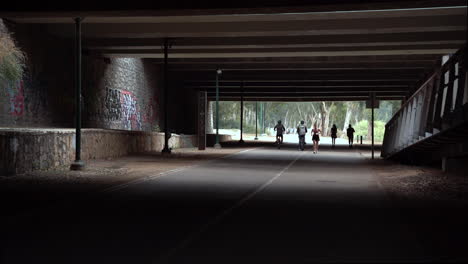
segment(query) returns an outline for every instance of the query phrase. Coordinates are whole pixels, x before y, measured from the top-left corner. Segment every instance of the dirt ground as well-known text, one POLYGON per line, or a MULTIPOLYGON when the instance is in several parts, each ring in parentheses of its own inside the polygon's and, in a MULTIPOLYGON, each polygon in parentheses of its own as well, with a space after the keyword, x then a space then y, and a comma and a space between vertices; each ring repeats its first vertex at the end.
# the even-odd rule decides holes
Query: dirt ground
POLYGON ((373 169, 378 180, 387 193, 397 213, 404 219, 411 231, 415 233, 421 246, 440 263, 466 263, 468 243, 468 175, 463 171, 456 173, 444 173, 438 168, 410 166, 383 160, 373 161, 373 169))
POLYGON ((373 168, 381 184, 393 198, 405 201, 448 202, 468 205, 468 176, 466 172, 452 173, 445 173, 437 168, 405 165, 389 161, 381 160, 377 160, 374 164, 373 168))

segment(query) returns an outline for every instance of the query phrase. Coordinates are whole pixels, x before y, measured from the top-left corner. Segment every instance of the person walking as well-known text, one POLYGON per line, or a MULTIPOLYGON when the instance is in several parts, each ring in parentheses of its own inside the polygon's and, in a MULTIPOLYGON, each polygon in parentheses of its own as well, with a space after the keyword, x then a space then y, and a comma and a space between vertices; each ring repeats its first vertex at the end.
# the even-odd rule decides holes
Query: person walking
POLYGON ((337 128, 335 124, 334 123, 331 129, 332 146, 332 148, 334 148, 336 143, 337 133, 337 128))
POLYGON ((297 128, 297 132, 299 139, 299 148, 302 152, 304 150, 305 140, 305 136, 307 132, 307 128, 303 121, 301 121, 297 128))
POLYGON ((313 152, 314 154, 318 153, 318 148, 319 142, 320 140, 319 135, 321 131, 321 130, 317 128, 317 122, 316 124, 315 122, 314 127, 311 132, 312 136, 313 146, 313 152))
POLYGON ((349 148, 352 148, 353 146, 353 140, 355 131, 351 124, 349 124, 349 127, 347 129, 347 133, 349 144, 349 148))

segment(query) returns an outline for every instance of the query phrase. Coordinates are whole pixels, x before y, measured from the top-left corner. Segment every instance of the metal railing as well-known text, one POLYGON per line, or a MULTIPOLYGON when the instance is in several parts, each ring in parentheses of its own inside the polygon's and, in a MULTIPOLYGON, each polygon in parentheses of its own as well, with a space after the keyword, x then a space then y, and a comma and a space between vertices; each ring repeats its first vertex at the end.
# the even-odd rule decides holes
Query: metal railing
POLYGON ((420 87, 402 106, 386 125, 382 149, 381 156, 387 158, 416 143, 428 137, 435 135, 441 131, 448 129, 454 124, 453 120, 459 113, 463 113, 463 105, 467 104, 468 94, 466 80, 466 46, 449 58, 447 62, 434 72, 420 87))

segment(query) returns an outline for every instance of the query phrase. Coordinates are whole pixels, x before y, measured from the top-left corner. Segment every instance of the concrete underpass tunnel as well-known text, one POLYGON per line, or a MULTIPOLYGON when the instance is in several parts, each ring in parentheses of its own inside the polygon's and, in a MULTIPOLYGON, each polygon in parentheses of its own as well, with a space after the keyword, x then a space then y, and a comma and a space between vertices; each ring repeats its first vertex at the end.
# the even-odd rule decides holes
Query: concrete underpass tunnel
MULTIPOLYGON (((150 10, 130 8, 117 12, 111 10, 62 12, 51 8, 48 13, 43 9, 3 9, 0 15, 28 56, 33 69, 40 69, 40 64, 48 60, 48 55, 33 45, 32 36, 42 41, 46 51, 53 48, 63 53, 61 57, 50 61, 56 65, 30 73, 36 76, 27 82, 18 81, 12 86, 15 91, 8 94, 12 106, 2 118, 6 126, 68 126, 74 114, 76 163, 71 167, 78 169, 83 165, 81 154, 81 124, 88 128, 119 129, 129 131, 163 131, 164 135, 160 151, 170 153, 171 132, 182 134, 198 134, 196 141, 200 150, 206 147, 206 117, 208 101, 277 102, 338 101, 377 101, 394 100, 406 102, 441 65, 443 56, 455 54, 460 58, 466 41, 466 2, 453 0, 442 3, 423 1, 416 3, 401 2, 357 3, 307 6, 287 5, 283 7, 258 7, 251 9, 233 9, 202 9, 198 11, 182 6, 174 12, 162 8, 156 15, 150 10), (63 78, 67 89, 59 91, 60 81, 50 79, 62 67, 69 76, 63 78), (50 111, 50 117, 31 121, 36 111, 50 111), (28 100, 17 96, 23 84, 28 100), (76 76, 71 83, 71 72, 76 76), (70 109, 73 100, 76 109, 70 109), (48 46, 52 42, 61 44, 48 46), (58 99, 63 96, 67 101, 58 99)), ((459 63, 460 71, 466 73, 464 63, 459 63)), ((465 89, 456 89, 459 94, 465 89)))
POLYGON ((2 2, 0 13, 0 41, 19 48, 25 54, 13 53, 21 74, 0 75, 0 176, 0 191, 3 213, 0 235, 0 263, 286 263, 354 262, 468 262, 466 175, 451 175, 432 168, 403 165, 392 160, 413 164, 436 163, 446 170, 467 171, 468 95, 466 57, 467 3, 462 0, 434 1, 367 0, 363 1, 255 1, 218 2, 214 7, 199 2, 154 1, 150 7, 135 0, 102 7, 81 0, 80 7, 50 6, 38 1, 13 8, 2 2), (302 118, 316 121, 328 130, 334 122, 345 138, 332 150, 324 137, 318 156, 311 151, 312 142, 309 130, 305 152, 297 150, 295 127, 302 118), (278 119, 288 123, 285 145, 278 151, 271 136, 264 136, 258 130, 272 127, 278 119), (290 114, 272 108, 297 109, 299 105, 322 114, 290 120, 290 114), (355 148, 348 148, 345 129, 350 122, 356 130, 355 136, 368 135, 363 145, 354 137, 355 148), (383 137, 381 144, 373 144, 374 120, 382 121, 375 127, 383 137), (342 111, 325 124, 323 112, 342 111), (238 139, 225 134, 234 127, 238 139), (385 119, 382 113, 394 106, 385 119))

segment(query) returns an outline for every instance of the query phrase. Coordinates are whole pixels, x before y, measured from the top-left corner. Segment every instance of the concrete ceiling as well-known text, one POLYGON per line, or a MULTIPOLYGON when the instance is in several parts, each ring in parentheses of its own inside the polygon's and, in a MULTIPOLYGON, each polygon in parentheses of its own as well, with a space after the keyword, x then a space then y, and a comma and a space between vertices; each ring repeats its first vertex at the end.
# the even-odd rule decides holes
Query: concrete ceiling
POLYGON ((247 100, 365 100, 371 91, 375 91, 379 99, 401 99, 411 94, 420 80, 440 64, 440 57, 455 52, 466 44, 467 1, 382 1, 362 3, 355 1, 317 1, 315 5, 303 6, 308 1, 294 1, 275 5, 253 1, 245 2, 241 1, 230 8, 182 5, 177 8, 168 4, 159 8, 145 8, 136 4, 131 9, 116 5, 113 10, 94 8, 70 9, 21 9, 7 8, 0 12, 0 16, 19 24, 36 24, 45 32, 63 38, 73 38, 74 30, 72 16, 83 16, 83 38, 86 54, 94 56, 147 58, 161 65, 163 55, 162 44, 165 38, 170 39, 169 61, 172 78, 183 79, 187 89, 206 90, 213 96, 215 73, 216 68, 222 68, 221 84, 222 99, 238 99, 240 95, 240 83, 244 83, 243 91, 247 100))

